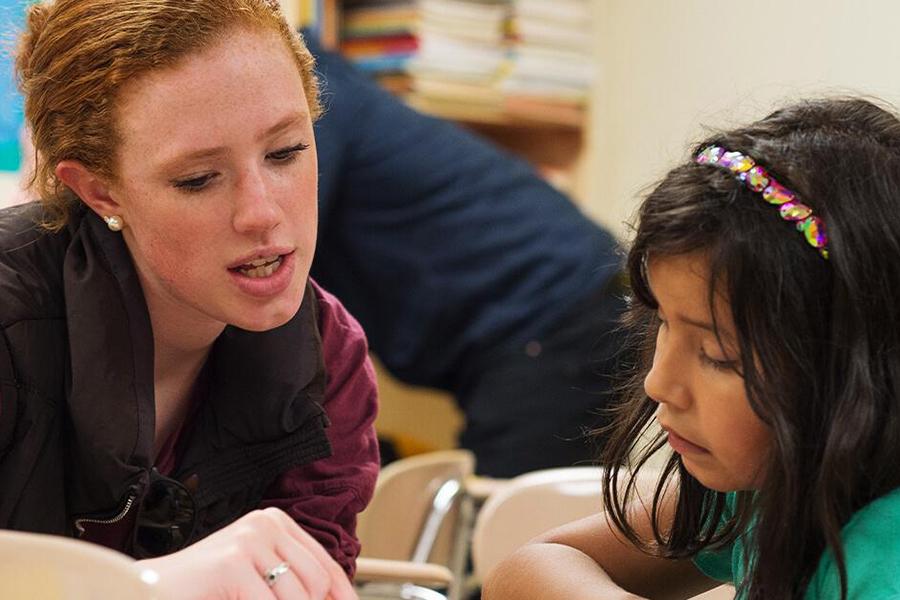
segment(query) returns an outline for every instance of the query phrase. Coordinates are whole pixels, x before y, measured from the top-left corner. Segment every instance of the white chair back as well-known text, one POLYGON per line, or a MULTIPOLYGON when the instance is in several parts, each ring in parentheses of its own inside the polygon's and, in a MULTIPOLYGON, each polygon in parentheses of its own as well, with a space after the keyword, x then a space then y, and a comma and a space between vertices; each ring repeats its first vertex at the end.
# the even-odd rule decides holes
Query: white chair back
POLYGON ((106 548, 90 543, 57 536, 9 531, 0 531, 0 598, 7 600, 94 600, 118 598, 133 600, 151 600, 155 598, 153 571, 141 572, 132 559, 106 548))
POLYGON ((357 533, 361 543, 361 554, 357 574, 358 590, 362 598, 407 598, 419 600, 445 597, 432 590, 414 584, 430 580, 447 590, 446 596, 453 600, 461 598, 464 580, 467 535, 471 512, 464 488, 465 481, 474 473, 474 454, 465 450, 448 450, 427 453, 398 460, 386 466, 380 473, 373 498, 366 510, 359 515, 357 533))
MULTIPOLYGON (((500 562, 531 539, 558 526, 596 514, 602 510, 602 483, 603 469, 599 467, 574 467, 542 470, 522 475, 510 480, 489 497, 478 513, 472 538, 472 555, 475 578, 480 581, 500 562)), ((660 474, 658 469, 647 467, 640 471, 636 492, 648 503, 652 497, 660 474)), ((722 600, 734 597, 735 589, 730 586, 720 586, 695 598, 695 600, 722 600)))
POLYGON ((396 461, 386 466, 380 473, 372 501, 359 516, 357 531, 362 547, 361 555, 365 557, 435 563, 449 566, 451 562, 463 482, 474 472, 474 457, 470 452, 462 450, 447 450, 418 455, 396 461))
POLYGON ((602 469, 593 467, 574 467, 543 470, 525 474, 510 480, 489 497, 478 513, 472 539, 472 558, 476 578, 481 581, 492 568, 518 548, 536 536, 556 527, 601 511, 601 481, 602 469))

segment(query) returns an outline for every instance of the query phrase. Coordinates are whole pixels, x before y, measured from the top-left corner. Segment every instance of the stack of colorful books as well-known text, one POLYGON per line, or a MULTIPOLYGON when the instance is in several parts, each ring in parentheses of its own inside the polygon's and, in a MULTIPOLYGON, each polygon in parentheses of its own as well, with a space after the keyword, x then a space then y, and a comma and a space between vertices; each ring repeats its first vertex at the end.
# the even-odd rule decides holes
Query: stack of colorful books
POLYGON ((505 72, 508 51, 506 34, 509 12, 509 0, 418 0, 420 19, 418 33, 420 44, 419 52, 409 65, 413 91, 410 102, 428 110, 445 114, 449 112, 456 118, 475 120, 495 120, 497 114, 502 113, 502 95, 499 87, 505 72))
POLYGON ((390 90, 404 96, 411 105, 456 120, 493 123, 528 121, 577 128, 582 126, 595 75, 592 2, 588 0, 344 0, 341 34, 341 52, 390 90))
POLYGON ((352 0, 344 3, 343 22, 340 48, 342 53, 360 68, 379 80, 382 85, 400 94, 408 91, 407 63, 415 56, 419 48, 419 40, 417 34, 419 15, 415 0, 352 0))
POLYGON ((344 3, 341 52, 389 89, 406 97, 410 103, 428 111, 463 119, 476 120, 491 120, 494 114, 502 111, 501 81, 507 56, 506 30, 509 14, 509 0, 349 0, 344 3))
POLYGON ((595 44, 592 34, 593 9, 589 0, 513 0, 510 27, 512 41, 510 53, 510 71, 502 85, 507 113, 525 116, 532 115, 579 127, 584 119, 584 109, 590 96, 595 74, 594 50, 595 44))

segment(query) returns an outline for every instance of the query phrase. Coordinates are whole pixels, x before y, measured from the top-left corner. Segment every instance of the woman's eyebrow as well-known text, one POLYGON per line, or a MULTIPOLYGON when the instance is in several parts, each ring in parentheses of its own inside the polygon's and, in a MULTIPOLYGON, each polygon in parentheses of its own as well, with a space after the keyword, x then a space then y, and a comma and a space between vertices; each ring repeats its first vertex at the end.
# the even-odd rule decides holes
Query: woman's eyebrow
POLYGON ((264 139, 289 128, 307 119, 307 113, 297 111, 285 117, 269 128, 261 135, 259 139, 264 139))
POLYGON ((162 170, 168 170, 176 168, 176 167, 192 161, 197 161, 210 158, 215 158, 223 156, 228 153, 228 149, 224 147, 221 146, 199 149, 175 155, 162 161, 160 168, 162 170))
MULTIPOLYGON (((165 170, 173 169, 188 162, 224 156, 229 153, 229 148, 222 146, 202 148, 179 153, 172 156, 164 158, 160 163, 160 169, 165 170)), ((290 114, 273 125, 263 132, 258 138, 260 140, 268 138, 295 125, 304 121, 307 117, 306 113, 298 111, 290 114)))

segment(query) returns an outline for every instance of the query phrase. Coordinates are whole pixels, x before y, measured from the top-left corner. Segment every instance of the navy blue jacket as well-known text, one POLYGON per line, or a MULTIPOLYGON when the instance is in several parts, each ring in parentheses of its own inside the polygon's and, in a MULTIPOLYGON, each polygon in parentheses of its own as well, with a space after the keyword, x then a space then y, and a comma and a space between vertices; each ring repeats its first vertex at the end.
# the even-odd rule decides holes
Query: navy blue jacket
POLYGON ((453 124, 414 112, 333 53, 323 52, 309 36, 310 49, 317 55, 325 114, 316 125, 320 175, 320 238, 312 275, 335 293, 363 325, 373 350, 393 373, 407 382, 454 390, 461 372, 496 347, 523 343, 546 332, 576 304, 602 287, 619 268, 620 258, 614 237, 584 216, 568 199, 545 183, 529 165, 453 124))

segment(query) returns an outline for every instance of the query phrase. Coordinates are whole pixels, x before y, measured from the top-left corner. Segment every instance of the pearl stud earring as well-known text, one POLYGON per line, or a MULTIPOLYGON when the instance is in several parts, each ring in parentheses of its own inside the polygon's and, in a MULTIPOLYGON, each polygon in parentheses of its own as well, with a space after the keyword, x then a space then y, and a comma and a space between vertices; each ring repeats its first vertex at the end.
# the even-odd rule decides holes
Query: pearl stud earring
POLYGON ((121 231, 124 225, 123 219, 119 216, 110 216, 102 217, 111 231, 117 232, 121 231))

